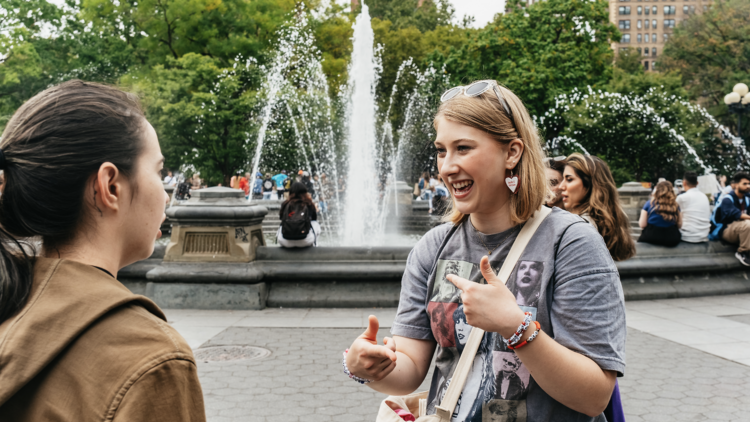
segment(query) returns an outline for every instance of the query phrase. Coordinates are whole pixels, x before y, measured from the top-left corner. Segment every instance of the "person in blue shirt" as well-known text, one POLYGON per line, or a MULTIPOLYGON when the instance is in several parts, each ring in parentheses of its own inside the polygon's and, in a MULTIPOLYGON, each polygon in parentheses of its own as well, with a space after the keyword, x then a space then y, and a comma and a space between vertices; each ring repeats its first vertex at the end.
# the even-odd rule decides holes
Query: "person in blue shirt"
POLYGON ((286 173, 286 170, 282 170, 280 173, 272 177, 272 179, 276 184, 277 189, 278 199, 284 199, 284 191, 285 193, 284 183, 288 177, 286 173))
POLYGON ((739 245, 735 256, 744 266, 750 266, 750 217, 747 212, 749 202, 748 199, 748 193, 750 193, 750 174, 743 172, 739 172, 733 176, 732 181, 733 190, 728 194, 723 196, 720 203, 717 207, 713 220, 719 229, 719 238, 729 243, 739 245))
POLYGON ((262 196, 262 192, 263 176, 261 172, 257 172, 255 181, 254 181, 252 193, 253 195, 253 199, 260 199, 262 196))
POLYGON ((671 247, 677 246, 681 240, 681 235, 680 228, 682 224, 682 216, 674 191, 672 184, 668 181, 662 181, 657 184, 652 195, 652 199, 645 204, 640 216, 639 225, 643 230, 637 242, 648 243, 671 247))

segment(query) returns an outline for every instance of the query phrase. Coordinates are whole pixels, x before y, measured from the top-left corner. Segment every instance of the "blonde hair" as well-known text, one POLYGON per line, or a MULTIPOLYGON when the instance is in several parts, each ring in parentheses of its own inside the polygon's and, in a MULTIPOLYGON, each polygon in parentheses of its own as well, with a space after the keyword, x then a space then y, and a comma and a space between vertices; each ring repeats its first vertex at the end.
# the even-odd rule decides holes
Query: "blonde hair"
POLYGON ((630 222, 621 205, 613 177, 607 163, 595 156, 585 156, 575 152, 566 159, 566 166, 571 167, 582 181, 583 185, 588 191, 583 202, 574 209, 569 209, 570 212, 580 215, 588 214, 594 222, 612 257, 616 261, 624 261, 635 255, 636 251, 635 244, 630 234, 630 222))
MULTIPOLYGON (((460 94, 441 104, 433 122, 436 131, 438 119, 442 117, 454 122, 484 131, 494 139, 505 145, 516 139, 521 139, 525 148, 515 169, 519 179, 519 190, 517 194, 512 194, 510 207, 511 219, 515 224, 523 223, 551 197, 549 186, 545 173, 544 153, 542 149, 536 127, 523 103, 514 93, 498 84, 498 87, 510 110, 513 118, 508 115, 499 101, 494 91, 490 89, 475 98, 460 94)), ((458 225, 466 216, 457 210, 453 201, 443 220, 458 225)), ((496 171, 505 171, 505 169, 497 169, 496 171)))

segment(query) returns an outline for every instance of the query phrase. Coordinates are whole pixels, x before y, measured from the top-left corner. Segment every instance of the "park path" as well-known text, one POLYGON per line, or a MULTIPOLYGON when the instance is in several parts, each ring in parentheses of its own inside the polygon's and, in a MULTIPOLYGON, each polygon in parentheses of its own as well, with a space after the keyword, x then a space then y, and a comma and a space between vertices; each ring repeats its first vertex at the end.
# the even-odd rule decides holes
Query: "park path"
MULTIPOLYGON (((227 354, 218 360, 211 357, 197 360, 209 422, 272 421, 374 421, 381 395, 346 378, 341 371, 341 353, 366 326, 368 314, 377 315, 381 323, 380 338, 386 335, 395 315, 395 309, 268 309, 260 311, 168 310, 166 314, 170 322, 187 340, 198 356, 213 356, 208 351, 225 348, 227 354), (231 350, 239 350, 238 356, 255 356, 241 350, 243 346, 254 346, 269 354, 258 359, 232 359, 231 350)), ((747 421, 750 408, 750 341, 750 294, 699 298, 632 302, 626 304, 628 315, 627 371, 620 384, 628 422, 653 421, 747 421)))

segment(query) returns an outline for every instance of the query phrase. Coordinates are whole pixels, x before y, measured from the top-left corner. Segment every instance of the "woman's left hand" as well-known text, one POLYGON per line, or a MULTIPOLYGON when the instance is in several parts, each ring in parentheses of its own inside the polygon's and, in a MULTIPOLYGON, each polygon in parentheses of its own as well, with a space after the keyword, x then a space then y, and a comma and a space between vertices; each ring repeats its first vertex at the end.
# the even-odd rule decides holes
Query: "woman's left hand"
POLYGON ((505 338, 510 338, 524 319, 524 313, 516 303, 516 298, 494 272, 490 266, 488 257, 484 256, 480 263, 480 270, 488 284, 481 284, 453 275, 448 275, 447 279, 462 291, 461 297, 468 324, 486 331, 499 333, 505 338))

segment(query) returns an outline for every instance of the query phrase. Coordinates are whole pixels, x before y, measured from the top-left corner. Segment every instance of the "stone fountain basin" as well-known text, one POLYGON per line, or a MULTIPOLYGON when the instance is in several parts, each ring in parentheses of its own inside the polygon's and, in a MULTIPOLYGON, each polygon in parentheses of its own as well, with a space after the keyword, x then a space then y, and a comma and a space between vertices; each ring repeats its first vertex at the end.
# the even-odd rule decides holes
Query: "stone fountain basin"
MULTIPOLYGON (((304 249, 285 249, 273 246, 260 247, 257 252, 257 260, 249 263, 185 263, 163 262, 164 246, 158 246, 151 258, 125 267, 118 275, 120 280, 134 292, 148 296, 165 308, 228 309, 260 309, 267 307, 394 307, 398 305, 400 283, 411 247, 323 247, 304 249)), ((682 243, 673 249, 637 243, 637 255, 630 260, 617 263, 626 300, 670 298, 750 292, 750 283, 746 269, 734 257, 734 248, 717 242, 708 242, 699 244, 682 243)))

